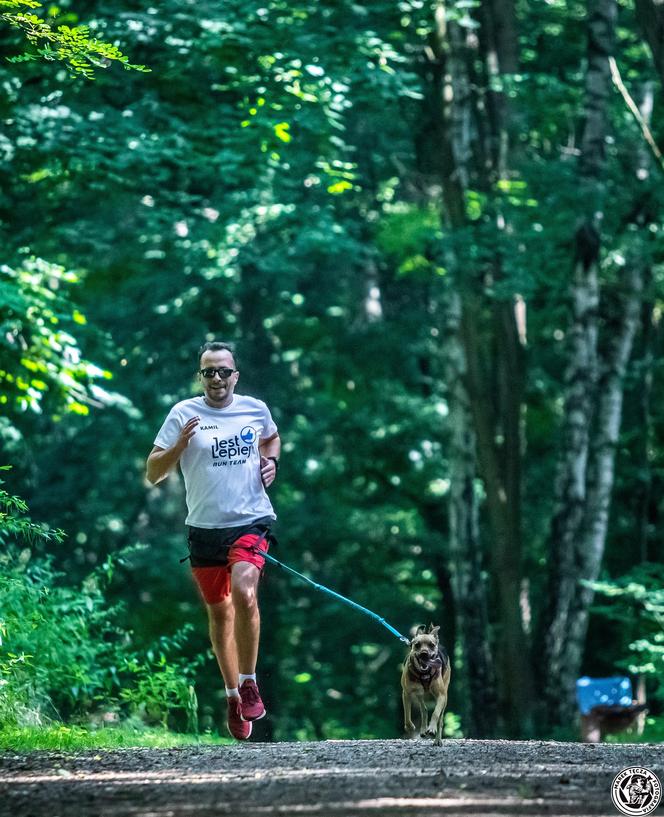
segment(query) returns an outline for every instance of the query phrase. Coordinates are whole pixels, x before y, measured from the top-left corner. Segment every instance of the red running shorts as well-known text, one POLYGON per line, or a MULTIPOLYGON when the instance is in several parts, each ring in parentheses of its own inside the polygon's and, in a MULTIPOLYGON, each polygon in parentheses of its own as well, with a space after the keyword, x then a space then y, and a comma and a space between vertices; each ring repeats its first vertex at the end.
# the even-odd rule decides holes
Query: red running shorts
MULTIPOLYGON (((245 562, 255 565, 261 572, 265 563, 265 558, 253 549, 261 537, 257 534, 246 534, 235 541, 229 550, 228 564, 223 566, 201 567, 192 567, 192 573, 204 601, 208 605, 220 603, 231 593, 231 572, 233 565, 239 562, 245 562)), ((267 552, 269 548, 268 542, 263 538, 258 549, 263 552, 267 552)))

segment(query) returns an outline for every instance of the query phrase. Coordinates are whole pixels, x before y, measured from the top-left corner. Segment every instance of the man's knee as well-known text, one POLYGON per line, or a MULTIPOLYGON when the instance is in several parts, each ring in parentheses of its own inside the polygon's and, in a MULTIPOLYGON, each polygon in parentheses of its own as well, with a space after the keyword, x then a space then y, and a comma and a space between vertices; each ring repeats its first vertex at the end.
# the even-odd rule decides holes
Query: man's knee
POLYGON ((257 607, 257 598, 256 587, 249 585, 240 585, 233 588, 232 594, 235 607, 250 610, 257 607))
POLYGON ((259 571, 252 565, 239 563, 233 567, 231 582, 231 591, 234 606, 246 609, 254 609, 257 605, 257 588, 259 576, 259 571))

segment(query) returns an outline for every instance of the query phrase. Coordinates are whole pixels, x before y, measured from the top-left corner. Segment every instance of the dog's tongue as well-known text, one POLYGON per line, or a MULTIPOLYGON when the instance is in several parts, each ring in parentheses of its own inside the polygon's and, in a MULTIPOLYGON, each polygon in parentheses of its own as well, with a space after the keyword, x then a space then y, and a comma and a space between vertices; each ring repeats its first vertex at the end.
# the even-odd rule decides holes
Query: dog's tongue
POLYGON ((419 658, 422 667, 427 669, 438 666, 442 666, 442 661, 439 655, 429 656, 425 656, 419 658))

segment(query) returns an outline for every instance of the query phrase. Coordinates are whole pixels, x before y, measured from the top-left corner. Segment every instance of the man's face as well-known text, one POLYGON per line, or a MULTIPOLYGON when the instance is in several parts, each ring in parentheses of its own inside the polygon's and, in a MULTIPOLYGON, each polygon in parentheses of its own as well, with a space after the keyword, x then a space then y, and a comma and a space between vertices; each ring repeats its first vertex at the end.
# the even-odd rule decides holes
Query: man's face
POLYGON ((203 384, 206 398, 210 405, 219 408, 227 406, 231 403, 235 386, 240 375, 235 369, 235 364, 232 354, 226 350, 204 352, 200 359, 200 370, 211 369, 232 369, 233 373, 224 379, 217 371, 212 377, 199 376, 203 384))

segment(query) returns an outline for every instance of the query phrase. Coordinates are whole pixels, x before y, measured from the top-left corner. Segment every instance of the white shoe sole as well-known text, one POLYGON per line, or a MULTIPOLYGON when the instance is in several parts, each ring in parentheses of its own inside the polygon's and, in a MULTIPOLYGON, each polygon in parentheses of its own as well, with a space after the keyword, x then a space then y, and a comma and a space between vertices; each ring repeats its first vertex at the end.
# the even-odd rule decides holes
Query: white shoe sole
POLYGON ((266 709, 264 709, 261 715, 260 714, 257 718, 249 719, 244 718, 242 715, 240 716, 242 721, 248 723, 252 723, 261 719, 267 714, 266 709))

